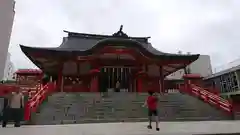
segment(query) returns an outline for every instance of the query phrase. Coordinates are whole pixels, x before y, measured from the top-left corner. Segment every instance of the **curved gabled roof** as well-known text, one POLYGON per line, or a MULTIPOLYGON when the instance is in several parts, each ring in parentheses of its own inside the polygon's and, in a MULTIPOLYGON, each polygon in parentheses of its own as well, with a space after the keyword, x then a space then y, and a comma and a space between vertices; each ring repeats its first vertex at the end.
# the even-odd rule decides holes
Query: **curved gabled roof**
POLYGON ((157 50, 147 41, 148 37, 146 38, 130 38, 132 37, 125 38, 121 38, 110 36, 98 36, 100 37, 94 36, 94 38, 91 34, 91 36, 87 36, 86 34, 83 36, 72 36, 71 33, 69 37, 64 37, 63 40, 62 44, 57 48, 60 50, 64 50, 81 51, 86 51, 91 49, 100 43, 107 40, 113 41, 117 41, 120 42, 124 40, 124 41, 128 41, 133 42, 133 41, 138 42, 139 45, 146 49, 150 52, 154 54, 159 55, 163 54, 163 52, 157 50))
MULTIPOLYGON (((113 35, 101 35, 91 34, 79 33, 64 31, 68 33, 68 37, 64 37, 63 40, 62 44, 57 48, 61 49, 60 48, 64 50, 64 49, 68 50, 77 51, 85 51, 89 50, 93 48, 98 44, 103 41, 108 40, 114 41, 115 40, 119 40, 117 41, 124 40, 135 41, 140 43, 139 45, 143 46, 145 48, 149 48, 149 44, 151 47, 151 45, 148 41, 148 39, 151 37, 128 37, 125 33, 121 32, 114 33, 113 35), (119 36, 117 35, 121 33, 126 36, 119 36)), ((159 51, 157 51, 160 53, 163 53, 159 51)))
POLYGON ((190 58, 191 57, 196 60, 197 59, 199 55, 184 55, 176 54, 166 53, 159 51, 152 46, 148 41, 148 37, 123 37, 104 35, 100 35, 88 34, 80 33, 66 32, 68 33, 68 37, 64 37, 63 40, 62 44, 58 47, 52 48, 29 47, 21 45, 20 46, 23 51, 23 52, 42 51, 48 52, 51 53, 60 53, 64 52, 68 53, 74 53, 80 55, 90 55, 97 50, 107 45, 116 46, 121 46, 138 48, 141 52, 149 56, 150 57, 156 57, 160 56, 162 57, 166 56, 171 57, 171 56, 178 57, 186 57, 190 58))
POLYGON ((128 39, 108 38, 109 39, 104 39, 97 42, 98 41, 90 41, 87 39, 83 40, 79 39, 69 39, 66 41, 64 41, 62 45, 56 48, 49 48, 29 47, 21 45, 20 46, 22 50, 25 54, 28 53, 42 53, 54 55, 53 54, 65 55, 69 54, 74 55, 74 54, 84 56, 91 55, 95 52, 107 45, 114 46, 119 46, 130 47, 138 49, 142 53, 147 56, 151 58, 158 58, 158 57, 170 59, 172 58, 177 59, 188 59, 194 62, 197 58, 198 60, 199 55, 184 55, 176 54, 166 53, 159 51, 154 48, 153 48, 151 44, 144 44, 134 40, 128 39))
POLYGON ((148 41, 149 37, 130 37, 121 31, 119 31, 110 36, 111 35, 100 35, 70 32, 64 31, 68 33, 68 36, 63 38, 63 42, 59 47, 51 48, 29 47, 20 45, 21 49, 30 60, 34 62, 37 66, 42 65, 47 64, 38 60, 38 58, 32 57, 35 54, 45 54, 42 56, 52 59, 56 58, 58 59, 62 59, 72 58, 72 56, 86 56, 91 55, 97 52, 106 46, 117 46, 117 47, 121 46, 129 48, 133 48, 135 49, 144 55, 150 58, 159 59, 159 61, 163 61, 168 62, 177 61, 178 64, 171 67, 169 66, 168 71, 163 75, 167 75, 177 70, 185 67, 186 63, 190 63, 198 59, 199 55, 198 54, 194 55, 188 55, 176 54, 166 53, 159 51, 152 46, 148 41))

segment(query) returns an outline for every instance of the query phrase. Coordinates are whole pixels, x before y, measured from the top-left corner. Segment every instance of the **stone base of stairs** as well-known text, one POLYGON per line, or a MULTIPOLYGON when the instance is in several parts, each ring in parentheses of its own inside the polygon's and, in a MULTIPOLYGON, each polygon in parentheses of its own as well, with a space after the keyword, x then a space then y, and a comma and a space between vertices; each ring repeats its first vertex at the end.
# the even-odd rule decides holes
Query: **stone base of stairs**
MULTIPOLYGON (((153 123, 153 130, 150 130, 145 127, 149 124, 147 122, 127 123, 108 123, 82 124, 60 125, 45 125, 27 126, 23 126, 19 128, 9 128, 1 129, 0 132, 1 135, 15 135, 13 134, 24 135, 28 134, 35 135, 73 135, 157 135, 161 134, 166 135, 164 134, 177 135, 208 135, 216 135, 221 134, 223 135, 240 134, 240 129, 239 127, 240 121, 206 121, 202 122, 160 122, 160 131, 155 131, 155 126, 153 123)), ((9 127, 13 127, 10 124, 9 127)))
MULTIPOLYGON (((123 122, 138 122, 147 121, 147 109, 142 107, 142 105, 148 94, 124 93, 109 93, 106 97, 102 98, 98 93, 57 93, 52 95, 48 97, 48 102, 40 107, 41 108, 39 112, 32 116, 32 124, 44 125, 65 124, 93 123, 123 122)), ((230 118, 222 112, 205 103, 187 95, 183 95, 179 93, 171 93, 159 97, 159 117, 160 121, 188 121, 199 120, 203 121, 208 120, 225 120, 230 118)))
MULTIPOLYGON (((71 124, 77 124, 94 123, 116 123, 123 122, 121 123, 132 122, 148 122, 148 118, 147 117, 145 118, 135 118, 117 119, 105 119, 107 118, 99 119, 90 119, 92 118, 87 119, 75 120, 64 120, 50 121, 45 123, 39 124, 37 125, 54 125, 71 124)), ((160 117, 159 120, 161 122, 170 122, 189 121, 210 121, 208 120, 212 118, 206 117, 188 117, 183 118, 183 117, 174 118, 170 119, 172 118, 167 119, 163 117, 160 117)), ((22 124, 25 125, 36 125, 35 123, 27 122, 26 122, 22 124)), ((222 120, 222 118, 217 119, 216 117, 215 120, 216 121, 229 121, 227 120, 222 120)))

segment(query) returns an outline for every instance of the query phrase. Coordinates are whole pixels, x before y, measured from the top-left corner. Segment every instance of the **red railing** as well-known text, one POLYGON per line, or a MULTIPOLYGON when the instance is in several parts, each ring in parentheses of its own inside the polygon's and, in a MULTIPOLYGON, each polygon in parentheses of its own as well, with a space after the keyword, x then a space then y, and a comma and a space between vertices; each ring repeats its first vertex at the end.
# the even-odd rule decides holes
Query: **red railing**
POLYGON ((6 93, 10 93, 15 91, 17 88, 17 87, 18 86, 14 85, 0 84, 0 96, 4 96, 6 93))
POLYGON ((231 102, 227 100, 222 98, 217 94, 212 93, 206 90, 205 89, 193 84, 189 84, 189 86, 186 86, 186 83, 185 86, 180 86, 180 90, 190 94, 194 96, 198 97, 203 100, 203 101, 208 103, 227 112, 232 113, 233 109, 231 102))
POLYGON ((39 85, 35 87, 30 87, 14 84, 9 85, 11 84, 0 84, 0 96, 3 96, 8 93, 14 92, 19 89, 19 87, 21 88, 21 92, 25 95, 29 95, 31 99, 31 96, 32 98, 31 93, 33 93, 33 94, 42 88, 39 86, 41 84, 37 84, 39 85))
POLYGON ((50 83, 46 84, 46 85, 34 95, 33 96, 31 99, 30 98, 26 105, 25 109, 24 118, 27 121, 29 121, 31 117, 31 113, 34 112, 36 112, 37 109, 42 103, 46 98, 48 95, 49 94, 55 90, 55 88, 56 88, 54 83, 50 83))

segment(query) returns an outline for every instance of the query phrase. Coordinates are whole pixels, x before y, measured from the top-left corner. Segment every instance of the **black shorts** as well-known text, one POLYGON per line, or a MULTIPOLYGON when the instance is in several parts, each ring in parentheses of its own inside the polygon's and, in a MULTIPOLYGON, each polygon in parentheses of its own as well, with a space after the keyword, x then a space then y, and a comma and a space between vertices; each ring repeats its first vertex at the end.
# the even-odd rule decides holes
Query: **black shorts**
POLYGON ((152 115, 157 116, 158 116, 158 111, 156 110, 150 110, 149 108, 148 112, 148 116, 154 116, 152 115))

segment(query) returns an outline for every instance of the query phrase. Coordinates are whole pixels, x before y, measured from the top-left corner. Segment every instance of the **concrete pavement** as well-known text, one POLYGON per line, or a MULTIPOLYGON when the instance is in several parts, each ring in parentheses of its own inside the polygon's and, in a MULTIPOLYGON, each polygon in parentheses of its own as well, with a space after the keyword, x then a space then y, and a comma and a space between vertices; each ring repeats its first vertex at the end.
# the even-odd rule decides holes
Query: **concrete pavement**
POLYGON ((29 135, 27 134, 35 135, 157 135, 161 134, 165 135, 167 134, 176 135, 207 134, 230 133, 236 133, 236 132, 240 133, 240 121, 203 121, 201 122, 164 122, 160 123, 160 131, 155 131, 155 123, 153 123, 153 129, 151 130, 147 129, 146 127, 148 123, 144 122, 134 123, 108 123, 86 124, 54 125, 50 125, 28 126, 23 126, 19 128, 13 128, 12 124, 7 127, 8 128, 0 129, 0 135, 29 135))

